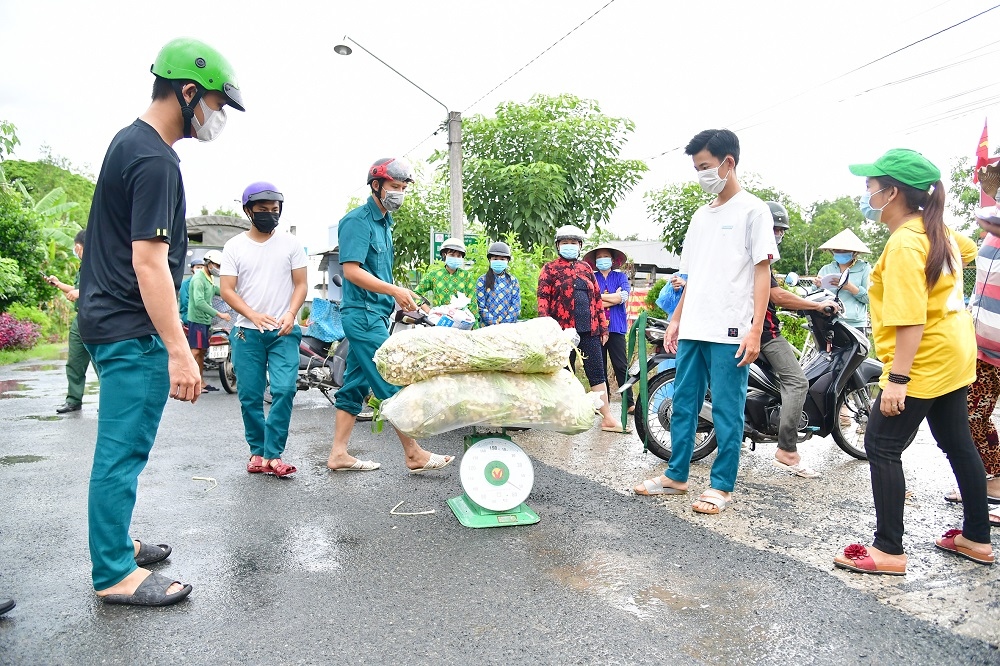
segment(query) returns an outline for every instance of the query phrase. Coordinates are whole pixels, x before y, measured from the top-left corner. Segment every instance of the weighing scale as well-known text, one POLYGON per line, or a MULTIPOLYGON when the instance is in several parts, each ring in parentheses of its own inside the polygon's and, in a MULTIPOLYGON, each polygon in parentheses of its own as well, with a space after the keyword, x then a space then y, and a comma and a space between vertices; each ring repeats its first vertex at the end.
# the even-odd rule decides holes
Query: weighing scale
POLYGON ((472 528, 483 528, 533 524, 539 522, 539 516, 524 503, 530 493, 534 478, 533 467, 530 459, 524 451, 511 440, 505 430, 500 434, 471 434, 465 436, 465 451, 460 467, 460 477, 464 494, 446 501, 462 525, 472 528))

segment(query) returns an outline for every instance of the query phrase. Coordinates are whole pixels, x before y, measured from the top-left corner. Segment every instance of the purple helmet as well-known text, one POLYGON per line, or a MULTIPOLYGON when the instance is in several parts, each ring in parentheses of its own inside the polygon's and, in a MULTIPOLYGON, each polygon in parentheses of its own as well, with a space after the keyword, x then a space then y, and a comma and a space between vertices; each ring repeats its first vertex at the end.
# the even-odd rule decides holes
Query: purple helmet
POLYGON ((256 201, 275 201, 279 202, 279 211, 283 206, 283 196, 276 186, 271 183, 264 181, 261 181, 250 184, 244 191, 242 197, 242 204, 244 208, 256 201))

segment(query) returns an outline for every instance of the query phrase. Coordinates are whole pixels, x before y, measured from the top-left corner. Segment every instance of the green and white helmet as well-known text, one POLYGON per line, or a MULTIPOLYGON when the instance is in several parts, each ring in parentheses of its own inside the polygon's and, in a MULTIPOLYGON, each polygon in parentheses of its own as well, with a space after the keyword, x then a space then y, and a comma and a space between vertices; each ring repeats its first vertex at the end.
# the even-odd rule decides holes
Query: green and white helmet
MULTIPOLYGON (((245 111, 242 97, 233 67, 218 51, 201 41, 189 38, 179 38, 171 41, 162 47, 150 69, 153 74, 168 80, 192 80, 204 90, 217 91, 225 96, 228 104, 240 111, 245 111)), ((196 98, 191 104, 198 103, 196 98)))

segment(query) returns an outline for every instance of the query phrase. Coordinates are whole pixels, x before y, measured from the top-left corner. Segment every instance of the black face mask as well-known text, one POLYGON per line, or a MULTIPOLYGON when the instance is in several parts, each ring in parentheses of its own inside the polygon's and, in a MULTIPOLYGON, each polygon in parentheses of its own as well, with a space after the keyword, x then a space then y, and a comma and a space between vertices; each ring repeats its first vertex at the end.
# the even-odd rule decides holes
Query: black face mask
POLYGON ((270 234, 276 228, 279 222, 280 213, 262 212, 254 212, 253 215, 252 223, 261 233, 270 234))

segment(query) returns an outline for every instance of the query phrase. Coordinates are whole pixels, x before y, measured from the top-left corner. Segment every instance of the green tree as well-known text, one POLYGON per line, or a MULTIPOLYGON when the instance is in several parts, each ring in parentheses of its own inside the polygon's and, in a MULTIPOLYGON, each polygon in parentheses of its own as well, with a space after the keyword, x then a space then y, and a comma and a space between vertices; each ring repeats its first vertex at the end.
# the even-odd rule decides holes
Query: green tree
MULTIPOLYGON (((619 155, 634 127, 632 120, 603 115, 597 102, 568 95, 550 96, 538 94, 526 104, 510 102, 499 105, 493 118, 477 115, 463 121, 463 142, 465 211, 469 218, 481 222, 490 236, 499 237, 512 232, 526 248, 549 244, 555 228, 563 224, 575 224, 585 229, 598 228, 607 221, 616 205, 638 182, 647 167, 642 161, 621 159, 619 155)), ((437 153, 434 160, 443 160, 445 154, 437 153)))
POLYGON ((65 194, 67 202, 77 203, 69 212, 69 219, 81 228, 86 226, 95 189, 95 183, 88 178, 51 163, 41 161, 31 162, 16 160, 7 160, 2 163, 7 177, 12 182, 19 182, 24 188, 27 194, 36 202, 41 200, 56 189, 61 189, 65 194))
POLYGON ((10 121, 2 120, 0 123, 0 161, 4 160, 12 154, 14 147, 21 143, 16 133, 16 127, 10 121))
POLYGON ((872 242, 880 243, 879 252, 885 241, 876 238, 878 229, 866 227, 864 218, 859 210, 857 200, 849 197, 841 197, 832 201, 815 202, 809 209, 805 220, 793 222, 780 247, 781 260, 774 265, 777 272, 782 273, 794 271, 804 275, 814 275, 819 268, 832 260, 832 253, 817 248, 845 228, 850 228, 871 247, 872 242))
MULTIPOLYGON (((510 245, 512 256, 508 269, 518 281, 520 289, 522 306, 520 319, 529 319, 537 317, 537 299, 538 279, 543 265, 557 258, 553 244, 538 244, 530 250, 524 247, 514 233, 499 238, 510 245)), ((473 263, 466 270, 472 271, 477 277, 483 275, 490 268, 487 254, 490 242, 480 242, 469 246, 465 261, 473 263)), ((473 293, 470 298, 476 298, 473 293)))
POLYGON ((660 189, 646 192, 644 196, 648 215, 652 223, 661 229, 661 238, 666 248, 677 255, 681 252, 690 221, 696 211, 702 206, 711 202, 715 197, 702 189, 698 183, 689 182, 682 184, 670 184, 660 189))
MULTIPOLYGON (((18 274, 23 280, 16 293, 6 293, 0 296, 0 312, 5 311, 12 302, 18 301, 27 305, 35 305, 45 300, 52 295, 53 289, 44 282, 42 271, 46 258, 45 254, 41 219, 23 200, 20 192, 6 183, 0 177, 0 257, 16 262, 18 274)), ((4 263, 9 270, 10 264, 4 263)))
POLYGON ((405 283, 411 270, 419 270, 427 265, 429 259, 431 227, 439 230, 450 229, 450 203, 445 174, 436 170, 430 178, 425 177, 427 170, 423 164, 414 165, 416 180, 406 189, 406 197, 401 208, 393 214, 394 276, 397 282, 405 283))

